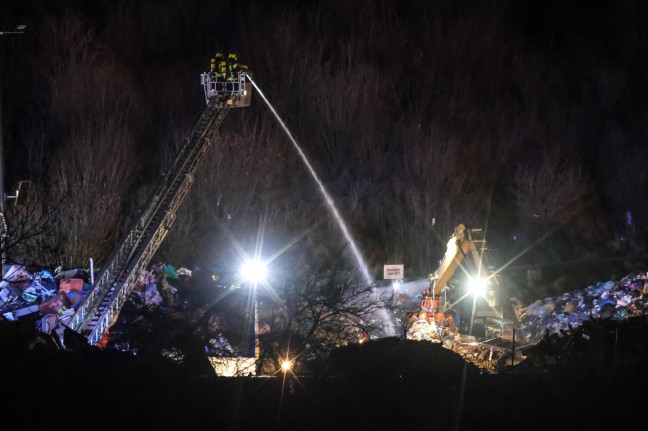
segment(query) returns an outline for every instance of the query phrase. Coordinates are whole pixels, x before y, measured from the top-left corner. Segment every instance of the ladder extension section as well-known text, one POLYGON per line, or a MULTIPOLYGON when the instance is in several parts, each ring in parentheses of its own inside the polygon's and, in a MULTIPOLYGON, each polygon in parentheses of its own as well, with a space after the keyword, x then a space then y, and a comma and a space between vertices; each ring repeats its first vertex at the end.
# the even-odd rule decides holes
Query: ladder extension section
POLYGON ((69 328, 86 336, 90 345, 96 345, 107 330, 116 320, 120 311, 134 287, 140 274, 151 260, 175 220, 176 212, 191 188, 195 172, 211 144, 211 137, 221 125, 231 106, 226 100, 211 98, 190 136, 182 148, 149 204, 137 222, 123 238, 116 249, 108 259, 82 305, 77 310, 70 323, 69 328))

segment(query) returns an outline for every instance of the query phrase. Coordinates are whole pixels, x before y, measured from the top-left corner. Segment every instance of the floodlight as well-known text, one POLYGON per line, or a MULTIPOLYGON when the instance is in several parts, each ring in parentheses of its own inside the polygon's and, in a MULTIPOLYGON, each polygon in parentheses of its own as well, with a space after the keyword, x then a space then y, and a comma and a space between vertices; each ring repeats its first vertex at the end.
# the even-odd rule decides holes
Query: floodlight
POLYGON ((259 260, 251 260, 245 262, 241 267, 240 273, 243 279, 247 281, 253 282, 257 282, 265 279, 267 272, 266 264, 259 260))
POLYGON ((484 280, 480 278, 471 278, 469 286, 469 289, 473 296, 477 297, 478 296, 484 296, 486 293, 486 284, 484 280))

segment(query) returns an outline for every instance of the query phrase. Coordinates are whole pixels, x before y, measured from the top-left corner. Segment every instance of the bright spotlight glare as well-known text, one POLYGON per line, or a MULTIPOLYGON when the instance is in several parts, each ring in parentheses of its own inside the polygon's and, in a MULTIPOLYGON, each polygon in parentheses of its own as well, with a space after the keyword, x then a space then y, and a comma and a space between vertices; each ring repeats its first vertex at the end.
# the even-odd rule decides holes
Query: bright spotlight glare
POLYGON ((289 371, 291 368, 291 362, 288 360, 284 360, 283 362, 282 360, 281 367, 282 371, 285 372, 289 371))
POLYGON ((395 290, 399 290, 402 284, 399 280, 394 280, 392 283, 392 288, 395 290))
POLYGON ((485 296, 486 292, 486 283, 480 278, 474 278, 470 280, 470 282, 469 289, 473 296, 477 297, 478 296, 485 296))
POLYGON ((265 279, 266 275, 266 266, 264 262, 258 260, 254 260, 245 262, 241 267, 241 276, 247 281, 255 282, 260 281, 265 279))

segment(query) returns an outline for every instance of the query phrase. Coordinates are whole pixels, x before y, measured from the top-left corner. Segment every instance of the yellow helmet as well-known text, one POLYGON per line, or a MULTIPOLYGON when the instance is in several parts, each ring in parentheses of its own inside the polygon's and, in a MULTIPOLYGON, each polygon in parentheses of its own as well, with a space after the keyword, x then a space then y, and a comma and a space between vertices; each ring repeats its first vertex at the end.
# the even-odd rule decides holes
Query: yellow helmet
POLYGON ((238 59, 237 54, 233 53, 231 53, 228 55, 228 59, 233 59, 231 60, 237 61, 238 59))
POLYGON ((223 58, 223 53, 219 51, 220 52, 216 52, 215 57, 216 58, 223 58))

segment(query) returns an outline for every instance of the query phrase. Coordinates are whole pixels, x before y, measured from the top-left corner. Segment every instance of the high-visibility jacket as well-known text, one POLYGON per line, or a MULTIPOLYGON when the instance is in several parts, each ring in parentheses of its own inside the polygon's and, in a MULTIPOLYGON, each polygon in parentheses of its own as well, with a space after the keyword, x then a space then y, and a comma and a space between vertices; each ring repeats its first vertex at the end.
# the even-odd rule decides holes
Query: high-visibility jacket
POLYGON ((239 64, 238 59, 238 55, 233 52, 229 53, 227 58, 228 66, 228 72, 227 79, 231 81, 238 79, 238 74, 247 70, 247 66, 239 64))
POLYGON ((217 66, 216 64, 217 76, 220 78, 224 78, 227 76, 228 72, 228 63, 226 59, 224 58, 219 58, 221 59, 217 59, 217 66))
POLYGON ((238 62, 236 61, 230 60, 228 63, 228 79, 230 80, 234 80, 236 79, 236 75, 240 72, 240 66, 238 62))

